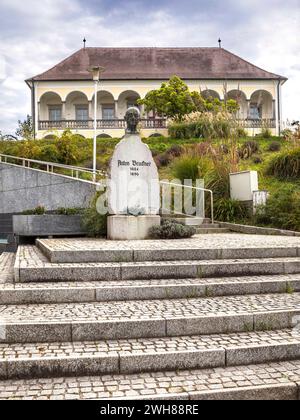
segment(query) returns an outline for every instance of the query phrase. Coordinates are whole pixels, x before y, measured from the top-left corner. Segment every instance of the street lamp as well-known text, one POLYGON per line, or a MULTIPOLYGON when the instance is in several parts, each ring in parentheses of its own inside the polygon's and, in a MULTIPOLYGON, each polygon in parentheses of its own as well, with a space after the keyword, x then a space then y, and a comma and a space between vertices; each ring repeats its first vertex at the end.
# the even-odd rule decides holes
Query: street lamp
POLYGON ((97 163, 97 104, 98 86, 100 79, 101 73, 102 73, 106 70, 102 67, 98 66, 94 66, 89 69, 89 70, 92 74, 93 78, 95 91, 94 96, 94 131, 93 152, 93 179, 94 183, 96 181, 97 163))

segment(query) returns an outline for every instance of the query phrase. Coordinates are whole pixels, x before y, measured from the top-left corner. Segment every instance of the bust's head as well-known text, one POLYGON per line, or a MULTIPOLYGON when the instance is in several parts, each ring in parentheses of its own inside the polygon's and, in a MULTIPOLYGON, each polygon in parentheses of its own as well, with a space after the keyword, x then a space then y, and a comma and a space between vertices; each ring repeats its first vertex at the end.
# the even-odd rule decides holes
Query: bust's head
POLYGON ((127 133, 136 133, 137 131, 137 127, 139 123, 140 119, 140 112, 138 108, 136 107, 129 107, 125 115, 125 120, 127 124, 127 133))

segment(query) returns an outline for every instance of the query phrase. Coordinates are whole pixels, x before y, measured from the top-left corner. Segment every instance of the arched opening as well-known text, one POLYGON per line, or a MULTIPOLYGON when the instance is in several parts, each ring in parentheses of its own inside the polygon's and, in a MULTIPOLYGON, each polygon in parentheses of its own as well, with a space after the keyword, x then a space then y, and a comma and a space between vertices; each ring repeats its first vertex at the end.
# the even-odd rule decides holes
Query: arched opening
POLYGON ((110 135, 103 133, 99 135, 98 134, 97 139, 111 139, 112 137, 110 135))
POLYGON ((150 135, 149 138, 154 138, 163 137, 163 135, 159 133, 154 133, 150 135))
POLYGON ((91 116, 90 117, 89 102, 87 96, 83 93, 78 91, 74 91, 69 94, 66 99, 65 114, 65 120, 73 120, 81 122, 85 122, 89 120, 91 116))
POLYGON ((45 135, 47 136, 43 137, 43 140, 54 140, 58 137, 53 134, 48 134, 50 135, 45 135))
POLYGON ((129 90, 121 93, 118 99, 118 115, 119 119, 123 119, 126 113, 127 109, 133 106, 140 108, 140 107, 137 103, 137 101, 141 98, 139 94, 138 93, 134 91, 129 90))
POLYGON ((248 103, 247 98, 245 93, 238 89, 234 90, 232 90, 228 92, 225 96, 226 101, 230 100, 234 100, 238 103, 239 107, 239 109, 236 115, 237 119, 247 119, 248 115, 248 103))
POLYGON ((217 99, 220 100, 220 95, 216 91, 208 89, 201 91, 201 95, 204 99, 209 100, 217 99))
MULTIPOLYGON (((106 91, 99 91, 97 94, 97 118, 103 120, 112 120, 116 119, 116 106, 115 101, 113 96, 110 92, 106 91)), ((94 111, 94 96, 93 98, 92 105, 94 111)))
POLYGON ((272 95, 268 92, 264 90, 258 90, 253 93, 250 100, 249 119, 274 119, 274 112, 273 99, 272 95))
POLYGON ((53 92, 47 92, 41 96, 39 103, 39 120, 42 121, 60 122, 63 118, 63 103, 61 97, 57 93, 53 92))

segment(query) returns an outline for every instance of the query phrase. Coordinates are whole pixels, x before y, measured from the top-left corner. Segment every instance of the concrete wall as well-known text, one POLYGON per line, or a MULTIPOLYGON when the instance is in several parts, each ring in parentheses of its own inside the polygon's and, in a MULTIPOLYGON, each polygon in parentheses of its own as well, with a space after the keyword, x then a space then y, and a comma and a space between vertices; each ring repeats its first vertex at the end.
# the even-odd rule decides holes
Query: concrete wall
POLYGON ((7 213, 18 213, 26 210, 35 208, 40 205, 44 206, 48 210, 55 210, 60 207, 69 208, 83 208, 88 206, 90 201, 96 192, 96 187, 91 184, 71 179, 58 175, 53 175, 37 170, 25 168, 8 164, 0 163, 0 214, 7 213))

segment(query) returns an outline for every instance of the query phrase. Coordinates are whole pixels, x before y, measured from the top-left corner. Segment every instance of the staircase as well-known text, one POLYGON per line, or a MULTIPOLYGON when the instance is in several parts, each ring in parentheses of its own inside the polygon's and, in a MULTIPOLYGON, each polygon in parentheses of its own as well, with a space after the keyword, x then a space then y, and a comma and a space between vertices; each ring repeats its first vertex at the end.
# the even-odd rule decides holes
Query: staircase
MULTIPOLYGON (((218 223, 213 222, 212 224, 211 219, 207 218, 193 217, 177 217, 177 220, 179 220, 186 225, 191 226, 192 226, 196 229, 196 233, 199 234, 213 234, 224 233, 228 233, 231 231, 227 228, 222 228, 220 224, 218 223)), ((171 216, 168 218, 172 218, 171 216)))
POLYGON ((300 321, 300 238, 229 234, 220 235, 202 236, 180 241, 149 241, 115 242, 89 239, 39 240, 35 246, 20 246, 16 255, 7 252, 0 256, 0 347, 0 399, 22 398, 29 399, 215 399, 298 399, 300 379, 300 329, 294 328, 300 321))

